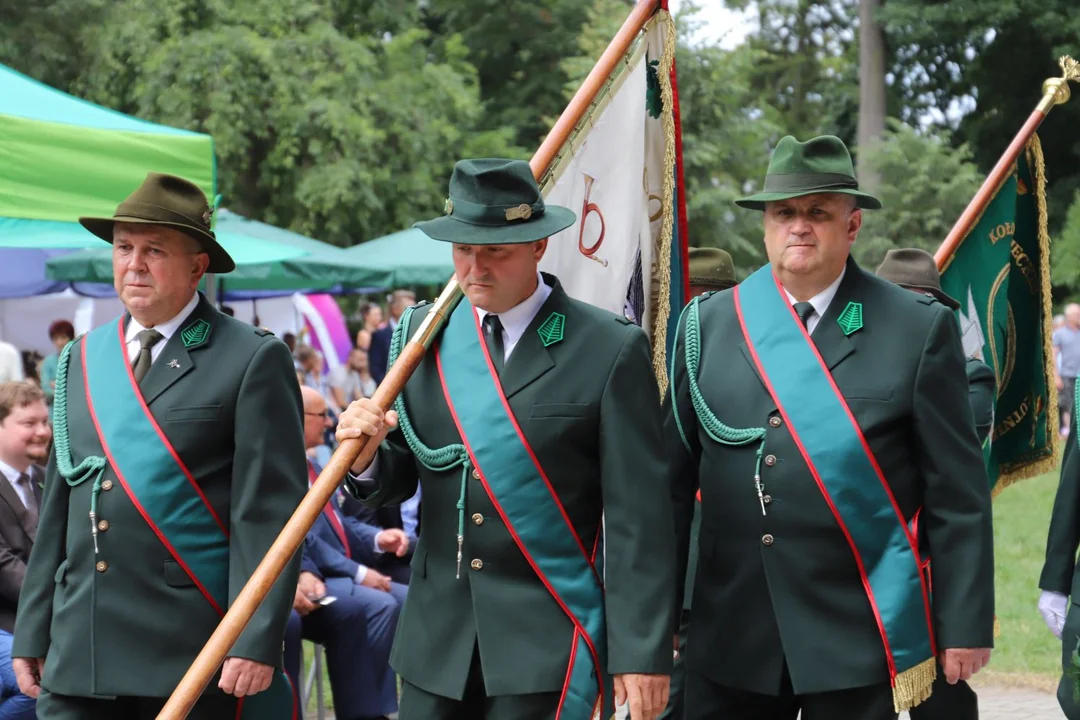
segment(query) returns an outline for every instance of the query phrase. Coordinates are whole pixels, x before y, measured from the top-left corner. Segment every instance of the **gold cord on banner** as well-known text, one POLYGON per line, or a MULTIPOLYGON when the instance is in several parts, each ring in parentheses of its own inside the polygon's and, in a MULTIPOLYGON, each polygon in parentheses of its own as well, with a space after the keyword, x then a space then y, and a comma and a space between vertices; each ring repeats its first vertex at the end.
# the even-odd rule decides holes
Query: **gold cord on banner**
POLYGON ((659 10, 655 20, 663 24, 665 32, 663 51, 657 73, 660 82, 664 111, 663 116, 665 143, 663 198, 663 217, 656 265, 658 270, 653 282, 658 284, 656 310, 653 314, 652 350, 654 372, 657 378, 661 399, 666 394, 668 386, 666 348, 667 328, 671 310, 671 257, 673 237, 678 216, 674 206, 676 159, 676 140, 674 110, 674 93, 671 81, 671 72, 674 63, 677 38, 675 24, 667 10, 659 10))

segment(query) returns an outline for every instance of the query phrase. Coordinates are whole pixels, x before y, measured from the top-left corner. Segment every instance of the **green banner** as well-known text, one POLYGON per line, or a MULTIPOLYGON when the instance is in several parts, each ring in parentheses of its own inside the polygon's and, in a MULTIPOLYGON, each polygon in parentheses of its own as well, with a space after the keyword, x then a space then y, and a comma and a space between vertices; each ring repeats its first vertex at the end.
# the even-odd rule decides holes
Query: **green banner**
POLYGON ((1046 472, 1054 467, 1058 424, 1057 393, 1053 380, 1051 341, 1051 307, 1044 162, 1038 136, 1032 137, 1011 173, 942 272, 942 289, 961 303, 958 313, 965 353, 983 360, 994 369, 997 381, 997 399, 993 430, 987 442, 988 474, 995 494, 1011 483, 1046 472))

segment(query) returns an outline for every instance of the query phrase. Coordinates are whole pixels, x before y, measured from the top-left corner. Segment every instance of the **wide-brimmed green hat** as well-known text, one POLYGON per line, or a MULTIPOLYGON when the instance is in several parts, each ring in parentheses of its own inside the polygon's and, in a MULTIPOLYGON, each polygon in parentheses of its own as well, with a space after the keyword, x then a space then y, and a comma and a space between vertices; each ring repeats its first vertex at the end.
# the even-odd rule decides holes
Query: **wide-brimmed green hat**
POLYGON ((472 159, 459 161, 453 170, 443 216, 428 221, 418 222, 414 226, 433 239, 460 244, 495 245, 527 243, 547 238, 568 227, 576 221, 576 214, 567 208, 545 204, 528 162, 505 159, 472 159))
POLYGON ((207 272, 222 274, 235 270, 235 262, 218 242, 211 228, 212 211, 205 195, 197 185, 180 177, 158 173, 149 173, 141 185, 119 205, 112 218, 80 217, 79 222, 90 232, 108 242, 113 243, 113 231, 116 223, 159 225, 174 228, 195 239, 210 259, 207 272))
POLYGON ((819 136, 801 144, 793 136, 786 136, 780 140, 771 157, 762 192, 734 201, 741 207, 764 211, 765 203, 820 193, 837 193, 850 195, 856 198, 858 207, 865 209, 880 209, 881 203, 876 197, 860 191, 849 151, 843 142, 835 136, 819 136))
POLYGON ((941 287, 940 274, 933 256, 924 250, 915 248, 890 249, 875 273, 880 277, 906 288, 930 294, 952 310, 960 309, 960 303, 943 291, 941 287))
POLYGON ((708 247, 701 248, 690 248, 688 255, 688 285, 706 287, 721 290, 733 287, 736 283, 733 262, 729 253, 718 248, 708 247))

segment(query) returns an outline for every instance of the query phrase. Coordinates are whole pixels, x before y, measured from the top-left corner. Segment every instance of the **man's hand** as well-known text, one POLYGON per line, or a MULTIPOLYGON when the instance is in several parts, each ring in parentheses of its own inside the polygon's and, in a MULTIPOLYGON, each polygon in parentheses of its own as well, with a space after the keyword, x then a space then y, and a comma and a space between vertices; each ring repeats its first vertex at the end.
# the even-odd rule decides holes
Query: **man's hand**
MULTIPOLYGON (((352 403, 342 412, 338 419, 336 437, 339 443, 347 439, 355 439, 365 435, 369 436, 375 444, 381 443, 390 429, 397 427, 397 413, 393 410, 384 413, 380 407, 370 399, 364 398, 352 403)), ((367 469, 367 465, 361 466, 357 464, 351 468, 353 473, 358 475, 367 469)))
POLYGON ((376 543, 380 550, 395 554, 398 558, 403 557, 407 554, 409 547, 409 538, 402 529, 392 528, 379 532, 376 536, 376 543))
POLYGON ((991 654, 991 648, 977 648, 975 649, 946 649, 939 657, 939 661, 945 672, 946 680, 950 685, 954 685, 961 680, 967 681, 989 663, 991 654))
POLYGON ((651 674, 625 674, 614 676, 615 702, 619 705, 629 703, 629 720, 655 720, 666 708, 669 700, 670 676, 651 674))
POLYGON ((387 592, 391 590, 391 578, 378 572, 373 569, 369 568, 366 573, 363 580, 359 585, 387 592))
POLYGON ((1050 591, 1042 591, 1038 603, 1038 609, 1048 627, 1057 638, 1061 638, 1068 609, 1068 599, 1066 595, 1050 591))
POLYGON ((23 694, 35 699, 39 697, 41 690, 40 683, 44 670, 45 658, 12 658, 12 668, 15 675, 19 689, 23 694))
POLYGON ((295 593, 294 598, 293 608, 300 616, 306 616, 319 607, 316 603, 312 602, 298 587, 295 593))
POLYGON ((270 686, 274 671, 274 667, 247 659, 231 657, 225 660, 218 687, 226 693, 239 698, 256 694, 265 690, 270 686))
POLYGON ((308 571, 302 571, 299 576, 298 589, 308 598, 314 600, 320 599, 326 595, 326 589, 325 585, 319 577, 308 571))

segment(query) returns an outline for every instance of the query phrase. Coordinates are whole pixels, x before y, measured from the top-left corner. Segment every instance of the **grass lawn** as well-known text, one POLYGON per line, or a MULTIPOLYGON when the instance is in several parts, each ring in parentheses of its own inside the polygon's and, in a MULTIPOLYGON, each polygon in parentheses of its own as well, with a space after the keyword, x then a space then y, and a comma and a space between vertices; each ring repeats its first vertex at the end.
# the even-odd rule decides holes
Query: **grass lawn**
MULTIPOLYGON (((979 676, 980 684, 1017 685, 1053 690, 1059 677, 1060 642, 1047 629, 1036 607, 1039 595, 1038 580, 1043 561, 1049 520, 1058 481, 1058 470, 1020 482, 1000 492, 994 503, 994 519, 996 578, 996 605, 1001 631, 989 669, 979 676)), ((305 678, 312 665, 312 644, 304 642, 305 678)), ((324 664, 324 696, 328 707, 332 707, 332 698, 324 664)), ((309 709, 314 709, 314 692, 313 697, 309 709)))
POLYGON ((996 576, 996 607, 1001 630, 988 672, 988 680, 1009 681, 1043 687, 1054 687, 1060 672, 1060 642, 1047 629, 1037 608, 1039 594, 1038 581, 1043 561, 1049 520, 1058 481, 1058 470, 1022 481, 1002 491, 994 501, 994 521, 996 576))

